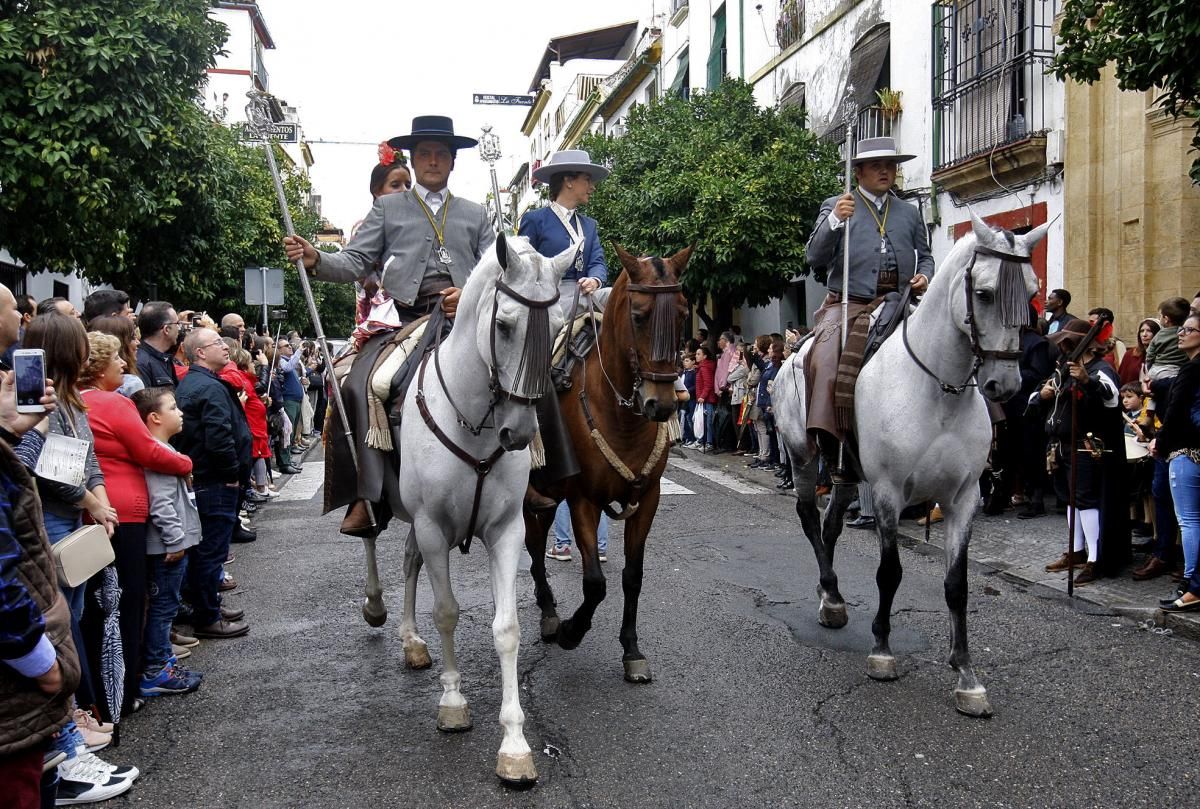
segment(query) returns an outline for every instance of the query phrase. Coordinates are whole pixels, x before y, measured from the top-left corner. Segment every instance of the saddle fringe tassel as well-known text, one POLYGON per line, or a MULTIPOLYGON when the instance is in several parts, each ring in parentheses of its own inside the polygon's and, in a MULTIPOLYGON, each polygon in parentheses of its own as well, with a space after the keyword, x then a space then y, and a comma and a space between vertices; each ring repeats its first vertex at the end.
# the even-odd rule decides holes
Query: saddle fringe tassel
POLYGON ((682 433, 678 413, 674 413, 667 423, 667 441, 672 444, 682 439, 682 433))
POLYGON ((376 395, 368 385, 367 404, 369 426, 365 438, 365 445, 378 450, 390 452, 394 447, 387 419, 387 415, 382 402, 376 395))
POLYGON ((543 469, 546 465, 546 457, 545 450, 540 430, 534 434, 535 435, 529 446, 532 469, 543 469))

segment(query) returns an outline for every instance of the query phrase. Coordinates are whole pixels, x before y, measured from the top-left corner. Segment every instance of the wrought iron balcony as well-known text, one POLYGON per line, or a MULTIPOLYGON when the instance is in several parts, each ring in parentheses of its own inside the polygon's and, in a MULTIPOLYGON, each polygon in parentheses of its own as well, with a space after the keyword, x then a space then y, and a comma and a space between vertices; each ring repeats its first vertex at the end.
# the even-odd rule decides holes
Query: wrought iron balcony
POLYGON ((780 50, 784 50, 801 39, 804 33, 804 0, 781 0, 780 12, 776 24, 777 43, 780 50))

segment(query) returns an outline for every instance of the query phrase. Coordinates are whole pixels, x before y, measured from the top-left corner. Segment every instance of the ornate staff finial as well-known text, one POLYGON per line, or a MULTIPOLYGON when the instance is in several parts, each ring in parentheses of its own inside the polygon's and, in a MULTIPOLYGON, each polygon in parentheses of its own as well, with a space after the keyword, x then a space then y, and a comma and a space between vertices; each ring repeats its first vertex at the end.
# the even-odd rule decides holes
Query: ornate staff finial
POLYGON ((270 107, 270 95, 256 90, 247 91, 248 102, 245 108, 247 127, 252 135, 260 136, 269 130, 272 119, 270 107))
POLYGON ((858 106, 854 84, 848 83, 846 89, 846 96, 843 111, 843 122, 848 128, 856 121, 858 113, 858 106))
POLYGON ((482 128, 482 134, 479 140, 478 150, 480 155, 489 165, 493 165, 502 155, 498 136, 492 132, 493 126, 485 124, 482 128))

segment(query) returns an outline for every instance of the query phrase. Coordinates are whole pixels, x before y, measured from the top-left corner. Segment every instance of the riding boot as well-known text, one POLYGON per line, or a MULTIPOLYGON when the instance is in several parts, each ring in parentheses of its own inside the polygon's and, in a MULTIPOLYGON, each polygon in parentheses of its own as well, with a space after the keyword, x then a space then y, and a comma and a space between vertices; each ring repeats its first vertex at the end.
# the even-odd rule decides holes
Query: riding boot
POLYGON ((361 538, 367 538, 378 535, 380 531, 378 523, 373 526, 367 508, 367 504, 365 500, 357 500, 348 507, 340 527, 340 533, 361 538))
POLYGON ((580 468, 564 423, 557 396, 549 394, 539 398, 536 407, 536 411, 540 434, 545 452, 545 466, 537 472, 536 481, 554 482, 580 473, 580 468))
POLYGON ((535 489, 532 484, 528 484, 524 500, 524 505, 526 509, 532 512, 539 512, 554 511, 557 507, 556 501, 542 494, 535 489))

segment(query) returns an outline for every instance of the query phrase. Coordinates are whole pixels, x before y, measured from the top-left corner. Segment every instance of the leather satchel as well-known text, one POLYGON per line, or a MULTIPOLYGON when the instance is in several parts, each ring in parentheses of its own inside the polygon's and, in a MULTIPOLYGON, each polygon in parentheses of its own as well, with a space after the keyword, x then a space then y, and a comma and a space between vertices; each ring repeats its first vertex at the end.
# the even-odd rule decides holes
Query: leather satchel
POLYGON ((68 587, 77 587, 115 560, 115 554, 105 527, 98 525, 85 525, 71 533, 52 546, 52 551, 56 561, 58 576, 60 585, 68 587))

